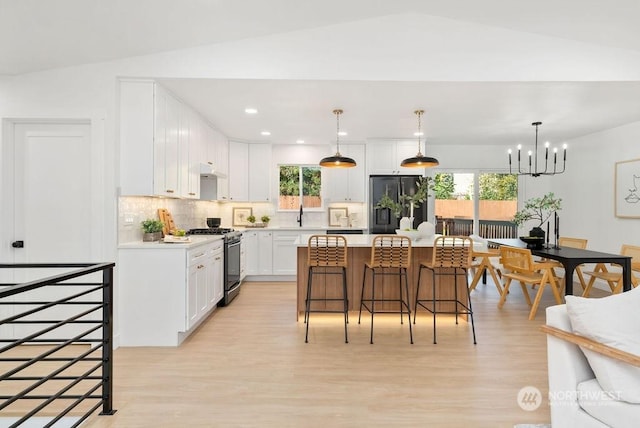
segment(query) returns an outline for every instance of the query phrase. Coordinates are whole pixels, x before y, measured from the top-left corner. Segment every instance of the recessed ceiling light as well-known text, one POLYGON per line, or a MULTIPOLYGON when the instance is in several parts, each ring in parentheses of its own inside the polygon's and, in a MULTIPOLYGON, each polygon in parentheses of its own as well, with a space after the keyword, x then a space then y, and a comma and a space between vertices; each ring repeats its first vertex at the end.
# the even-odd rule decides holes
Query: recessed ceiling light
POLYGON ((259 111, 255 108, 245 108, 245 113, 250 114, 257 114, 258 112, 259 111))
POLYGON ((422 132, 414 132, 414 134, 412 135, 417 136, 422 136, 425 134, 422 132))
POLYGON ((342 136, 346 136, 349 134, 345 131, 341 131, 337 133, 339 134, 338 135, 342 136))
POLYGON ((304 144, 305 141, 301 139, 299 139, 295 141, 297 142, 295 143, 300 144, 304 144))
POLYGON ((271 134, 271 132, 267 131, 263 131, 262 130, 261 135, 266 136, 270 136, 271 134))

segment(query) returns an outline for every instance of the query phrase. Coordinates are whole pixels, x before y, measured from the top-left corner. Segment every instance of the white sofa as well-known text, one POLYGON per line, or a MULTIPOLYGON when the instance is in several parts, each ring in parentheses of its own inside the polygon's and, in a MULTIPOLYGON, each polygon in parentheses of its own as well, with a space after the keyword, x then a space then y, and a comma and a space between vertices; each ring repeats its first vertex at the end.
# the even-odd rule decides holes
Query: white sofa
MULTIPOLYGON (((616 394, 610 395, 602 389, 586 356, 581 347, 571 341, 587 346, 591 349, 598 348, 598 343, 579 335, 573 334, 572 321, 567 310, 567 305, 559 305, 546 308, 546 325, 542 329, 547 333, 549 392, 549 402, 551 410, 552 428, 593 427, 608 427, 623 428, 640 426, 640 405, 616 399, 616 394), (563 331, 553 330, 554 327, 563 331), (567 336, 562 331, 569 332, 567 336)), ((613 364, 627 364, 618 362, 612 357, 613 364)), ((604 345, 605 353, 612 349, 604 345)), ((598 299, 590 299, 596 304, 598 299)), ((599 354, 601 358, 610 359, 599 354)), ((637 368, 630 365, 631 370, 637 368)))

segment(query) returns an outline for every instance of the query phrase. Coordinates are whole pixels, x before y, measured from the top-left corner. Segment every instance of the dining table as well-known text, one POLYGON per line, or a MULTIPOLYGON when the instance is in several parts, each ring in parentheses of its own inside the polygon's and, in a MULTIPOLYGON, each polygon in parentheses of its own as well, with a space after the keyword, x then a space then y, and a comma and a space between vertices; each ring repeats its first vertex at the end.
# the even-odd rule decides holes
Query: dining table
MULTIPOLYGON (((541 257, 555 260, 561 263, 565 271, 565 295, 573 295, 573 275, 576 267, 585 263, 612 263, 622 266, 623 291, 629 291, 631 288, 631 269, 632 271, 631 257, 618 254, 606 253, 584 249, 547 244, 537 248, 531 248, 532 254, 541 257)), ((522 248, 527 248, 527 244, 519 239, 488 239, 488 244, 494 246, 498 247, 503 245, 522 248)))

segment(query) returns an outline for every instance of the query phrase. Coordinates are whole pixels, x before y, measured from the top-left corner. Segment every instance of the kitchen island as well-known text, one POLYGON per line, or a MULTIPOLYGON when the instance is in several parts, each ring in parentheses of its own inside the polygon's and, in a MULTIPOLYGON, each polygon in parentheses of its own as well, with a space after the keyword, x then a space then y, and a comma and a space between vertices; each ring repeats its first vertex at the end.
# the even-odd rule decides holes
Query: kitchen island
MULTIPOLYGON (((365 235, 344 235, 347 241, 348 251, 347 284, 347 291, 350 311, 358 311, 360 307, 360 295, 362 286, 365 262, 370 260, 372 241, 376 235, 363 234, 365 235)), ((412 241, 412 248, 411 265, 408 271, 409 300, 412 307, 415 302, 419 267, 421 262, 431 260, 433 252, 433 244, 437 235, 432 238, 424 238, 412 241)), ((297 243, 297 316, 304 314, 308 273, 307 250, 309 235, 301 235, 297 243)), ((314 275, 313 297, 325 296, 329 298, 342 297, 342 281, 339 275, 314 275)), ((394 274, 376 277, 376 296, 382 296, 386 298, 399 298, 398 278, 394 274), (379 288, 384 282, 384 293, 380 295, 379 288)), ((439 299, 452 299, 454 295, 453 282, 453 275, 438 278, 437 293, 439 299)), ((420 299, 426 299, 432 297, 432 278, 429 270, 423 270, 422 281, 420 288, 420 299)), ((466 285, 463 277, 458 277, 458 298, 463 302, 467 303, 467 296, 466 285)), ((332 310, 341 310, 342 302, 326 302, 324 308, 332 310)), ((396 310, 398 305, 391 303, 384 303, 379 306, 380 310, 396 310)), ((314 302, 315 308, 322 308, 322 302, 314 302)), ((367 281, 371 280, 370 273, 367 273, 367 281)), ((442 309, 449 309, 449 306, 441 306, 442 309)), ((440 305, 448 305, 453 308, 449 303, 440 305)))

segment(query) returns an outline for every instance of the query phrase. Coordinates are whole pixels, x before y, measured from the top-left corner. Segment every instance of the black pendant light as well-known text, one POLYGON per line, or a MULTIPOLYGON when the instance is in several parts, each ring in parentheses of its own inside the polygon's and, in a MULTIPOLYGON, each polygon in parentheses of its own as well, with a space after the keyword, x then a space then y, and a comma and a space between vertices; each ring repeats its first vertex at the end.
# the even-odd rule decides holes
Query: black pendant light
POLYGON ((340 134, 339 117, 344 111, 340 109, 336 109, 332 111, 336 115, 337 125, 337 130, 336 151, 335 155, 323 158, 320 162, 320 166, 324 167, 335 168, 346 168, 355 167, 356 163, 354 159, 347 157, 342 156, 340 152, 339 144, 340 134))
POLYGON ((415 157, 404 159, 401 163, 401 167, 408 167, 425 168, 434 167, 440 164, 436 158, 424 156, 421 152, 421 137, 422 133, 421 128, 421 118, 425 110, 417 110, 414 112, 418 118, 418 151, 415 157))

